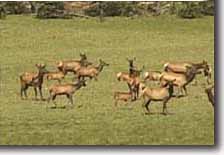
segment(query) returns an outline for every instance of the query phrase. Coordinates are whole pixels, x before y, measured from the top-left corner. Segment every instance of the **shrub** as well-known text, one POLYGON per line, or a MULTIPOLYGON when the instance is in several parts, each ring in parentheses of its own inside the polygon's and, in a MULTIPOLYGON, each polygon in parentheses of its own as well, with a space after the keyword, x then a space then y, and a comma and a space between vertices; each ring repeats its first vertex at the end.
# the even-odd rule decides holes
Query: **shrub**
POLYGON ((200 5, 198 5, 198 2, 183 2, 179 9, 178 8, 178 12, 177 12, 179 17, 184 18, 189 18, 189 19, 201 17, 202 16, 201 11, 200 5))
POLYGON ((41 3, 38 9, 37 10, 37 18, 45 19, 50 18, 71 18, 71 17, 68 13, 64 11, 64 3, 62 2, 41 2, 41 3))
POLYGON ((91 16, 99 16, 103 14, 103 16, 131 16, 135 14, 138 14, 137 5, 136 6, 135 2, 114 2, 110 1, 112 2, 97 2, 91 7, 85 10, 85 14, 91 16))

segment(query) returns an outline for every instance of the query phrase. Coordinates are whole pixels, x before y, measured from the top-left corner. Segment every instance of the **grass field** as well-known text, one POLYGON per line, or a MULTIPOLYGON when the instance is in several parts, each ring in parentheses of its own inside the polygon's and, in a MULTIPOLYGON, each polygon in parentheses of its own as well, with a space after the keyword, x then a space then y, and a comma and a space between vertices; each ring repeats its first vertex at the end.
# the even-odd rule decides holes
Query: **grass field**
MULTIPOLYGON (((39 20, 29 16, 8 16, 6 20, 0 20, 0 60, 1 64, 0 103, 0 145, 7 145, 128 145, 214 145, 214 111, 207 99, 203 86, 206 81, 202 76, 198 76, 199 81, 197 87, 192 84, 188 85, 189 96, 177 99, 173 98, 168 104, 168 110, 175 114, 164 116, 159 114, 149 115, 144 115, 142 105, 142 99, 125 106, 122 102, 118 108, 114 108, 113 92, 117 90, 122 91, 128 91, 126 83, 116 81, 116 73, 120 71, 128 71, 128 65, 126 58, 135 56, 137 60, 136 65, 140 67, 144 64, 147 70, 161 70, 163 63, 170 60, 199 62, 205 59, 211 64, 214 74, 214 17, 207 17, 191 20, 187 20, 166 16, 130 19, 117 17, 107 18, 105 22, 99 23, 97 19, 50 20, 39 20), (39 62, 47 63, 47 70, 55 70, 55 64, 58 60, 79 59, 79 52, 85 52, 89 60, 97 64, 99 57, 110 64, 99 76, 99 81, 88 81, 87 87, 82 89, 73 96, 75 103, 74 107, 68 106, 65 97, 59 97, 57 101, 58 108, 52 109, 53 104, 34 100, 33 89, 28 90, 29 100, 21 100, 19 95, 20 85, 18 75, 26 71, 36 71, 35 64, 39 62), (65 109, 59 107, 67 105, 65 109)), ((150 105, 152 112, 162 112, 162 103, 150 105)), ((50 86, 53 82, 46 81, 43 88, 50 86)), ((44 97, 48 97, 48 91, 44 89, 44 97)), ((65 79, 70 82, 72 73, 65 79)))

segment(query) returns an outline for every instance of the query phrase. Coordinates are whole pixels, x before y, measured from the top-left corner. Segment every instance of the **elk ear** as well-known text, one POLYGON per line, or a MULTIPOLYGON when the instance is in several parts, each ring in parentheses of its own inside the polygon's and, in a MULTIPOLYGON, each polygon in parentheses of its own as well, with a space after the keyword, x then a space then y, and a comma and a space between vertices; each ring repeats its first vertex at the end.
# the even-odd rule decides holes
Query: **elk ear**
POLYGON ((46 66, 46 64, 41 64, 42 68, 45 68, 46 66))
POLYGON ((39 68, 41 66, 38 62, 38 64, 35 64, 35 66, 39 68))
POLYGON ((135 62, 136 58, 136 57, 134 57, 133 59, 135 62))

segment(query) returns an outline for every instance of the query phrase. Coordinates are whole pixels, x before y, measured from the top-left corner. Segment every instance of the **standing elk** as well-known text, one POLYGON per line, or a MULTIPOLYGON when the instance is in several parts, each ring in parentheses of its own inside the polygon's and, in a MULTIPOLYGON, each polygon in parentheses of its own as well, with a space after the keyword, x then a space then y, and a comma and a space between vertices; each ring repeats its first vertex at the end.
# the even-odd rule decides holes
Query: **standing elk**
MULTIPOLYGON (((66 96, 69 100, 72 105, 73 103, 73 99, 72 95, 82 87, 85 87, 86 85, 85 80, 81 80, 74 84, 57 84, 53 85, 50 87, 49 88, 49 93, 50 95, 48 99, 48 104, 51 100, 54 101, 58 95, 66 95, 66 96)), ((53 102, 55 105, 55 106, 57 105, 53 102)))
POLYGON ((129 73, 122 72, 118 72, 120 73, 117 73, 117 80, 119 81, 123 81, 127 82, 130 92, 132 92, 133 96, 132 94, 133 97, 132 100, 136 100, 138 98, 139 94, 139 90, 140 78, 138 77, 131 77, 129 73))
POLYGON ((199 70, 203 70, 204 72, 204 76, 208 77, 207 78, 207 82, 208 84, 211 83, 211 68, 208 64, 207 61, 204 60, 200 63, 184 62, 168 62, 164 64, 164 71, 178 73, 186 73, 187 71, 187 67, 191 67, 194 68, 199 71, 199 70))
POLYGON ((163 112, 162 112, 165 116, 167 113, 167 103, 171 98, 174 91, 174 86, 173 82, 175 82, 175 79, 171 81, 167 81, 167 83, 163 86, 159 88, 150 88, 146 87, 142 82, 140 85, 140 96, 142 96, 144 100, 144 104, 143 105, 146 109, 148 114, 150 114, 150 111, 149 106, 151 101, 162 101, 163 103, 163 112))
POLYGON ((59 61, 57 64, 57 66, 58 70, 62 71, 65 75, 66 74, 69 72, 74 72, 72 73, 76 74, 77 70, 81 68, 83 66, 93 65, 92 64, 92 63, 87 61, 87 58, 85 54, 80 54, 81 59, 79 60, 73 60, 59 61))
POLYGON ((214 108, 215 101, 214 98, 214 92, 213 94, 212 89, 214 89, 214 85, 211 86, 205 89, 205 93, 207 94, 208 98, 208 99, 214 108))
POLYGON ((99 60, 99 64, 98 66, 80 67, 82 68, 78 69, 76 73, 79 80, 82 79, 84 79, 86 77, 91 78, 89 79, 95 78, 93 79, 97 80, 97 77, 101 71, 102 71, 105 66, 109 66, 109 64, 108 64, 102 60, 100 58, 99 60))
POLYGON ((200 72, 191 67, 186 66, 187 68, 187 72, 185 74, 181 74, 170 72, 164 72, 161 74, 161 78, 160 79, 161 85, 163 85, 167 83, 167 81, 173 81, 174 79, 176 80, 172 83, 179 88, 179 97, 183 95, 184 95, 185 96, 187 95, 187 91, 186 86, 191 82, 192 82, 196 75, 196 74, 200 74, 200 72), (185 95, 183 93, 183 89, 185 94, 185 95))
POLYGON ((40 93, 41 100, 43 100, 42 91, 43 78, 46 73, 48 73, 48 72, 45 67, 45 64, 36 64, 36 66, 38 70, 38 72, 36 73, 32 73, 26 72, 20 75, 21 90, 20 93, 22 100, 23 98, 23 93, 27 99, 27 89, 30 87, 34 87, 35 97, 36 100, 37 98, 37 88, 39 89, 39 93, 40 93))

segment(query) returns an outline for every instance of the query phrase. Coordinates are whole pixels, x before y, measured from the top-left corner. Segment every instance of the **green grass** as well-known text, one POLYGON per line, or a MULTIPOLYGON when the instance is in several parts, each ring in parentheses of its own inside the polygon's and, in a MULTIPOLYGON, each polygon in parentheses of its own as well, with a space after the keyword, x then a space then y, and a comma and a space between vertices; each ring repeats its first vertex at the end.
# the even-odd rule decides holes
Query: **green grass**
MULTIPOLYGON (((214 71, 214 17, 187 20, 166 16, 130 19, 114 17, 106 19, 105 23, 99 23, 97 19, 49 20, 39 20, 29 16, 8 16, 6 20, 0 20, 0 66, 1 70, 0 97, 0 145, 7 145, 128 145, 214 145, 214 112, 204 92, 205 79, 201 76, 197 78, 199 82, 197 86, 191 84, 188 86, 189 96, 179 99, 173 98, 168 104, 168 110, 175 114, 166 116, 158 114, 148 116, 143 114, 142 99, 126 106, 122 102, 118 108, 114 108, 113 91, 128 91, 126 84, 116 80, 116 73, 120 71, 128 71, 128 65, 125 58, 135 56, 137 60, 137 66, 145 65, 147 69, 156 70, 161 70, 163 63, 170 60, 181 61, 191 61, 198 62, 204 59, 210 62, 214 71), (79 52, 85 52, 90 60, 97 64, 100 57, 110 64, 99 76, 99 81, 89 81, 87 87, 82 89, 73 96, 75 104, 73 108, 69 106, 65 109, 50 109, 54 104, 33 100, 33 89, 29 88, 29 100, 21 100, 19 95, 20 85, 18 77, 20 73, 27 71, 36 71, 35 64, 39 62, 46 62, 48 70, 55 70, 55 61, 70 59, 79 59, 79 52)), ((162 112, 162 103, 151 104, 151 111, 156 112, 162 112)), ((59 97, 57 101, 59 107, 66 105, 67 101, 65 97, 59 97)), ((44 88, 49 87, 53 82, 44 82, 44 88)), ((48 98, 48 91, 44 89, 44 96, 48 98)), ((68 82, 72 78, 71 74, 66 78, 68 82)))

